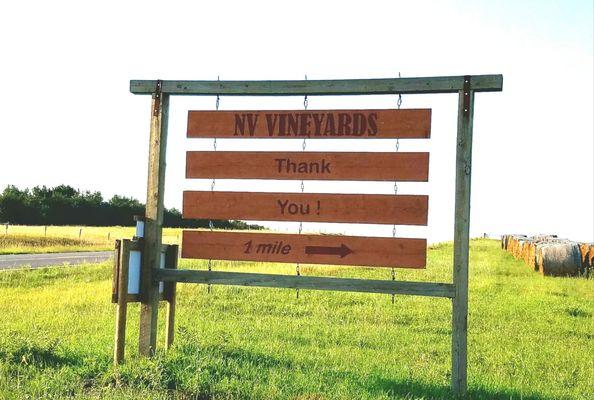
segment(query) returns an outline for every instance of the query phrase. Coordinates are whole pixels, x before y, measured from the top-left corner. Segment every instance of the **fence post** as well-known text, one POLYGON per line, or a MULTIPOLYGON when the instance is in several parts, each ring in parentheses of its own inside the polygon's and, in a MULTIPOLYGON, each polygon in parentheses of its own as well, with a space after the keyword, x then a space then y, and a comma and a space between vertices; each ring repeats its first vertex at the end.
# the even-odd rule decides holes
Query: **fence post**
POLYGON ((465 76, 464 81, 464 89, 459 92, 456 162, 455 221, 454 232, 454 249, 453 282, 455 286, 455 296, 452 300, 453 305, 452 314, 452 388, 455 395, 460 398, 465 398, 467 394, 467 339, 468 317, 468 269, 469 247, 470 200, 471 178, 472 140, 474 93, 471 89, 470 76, 465 76))
POLYGON ((114 366, 123 362, 125 354, 125 339, 126 331, 127 309, 128 281, 128 273, 130 253, 130 240, 117 240, 114 256, 114 262, 116 265, 114 279, 116 281, 117 303, 115 333, 114 360, 114 366))
MULTIPOLYGON (((174 340, 175 326, 176 289, 176 282, 165 282, 164 290, 163 290, 165 299, 168 303, 166 325, 166 333, 165 344, 167 350, 172 346, 174 340)), ((169 245, 166 252, 165 268, 172 269, 177 269, 178 263, 178 259, 179 245, 169 245)))
POLYGON ((141 306, 139 344, 139 353, 144 356, 150 356, 155 353, 156 345, 159 294, 159 284, 154 279, 154 271, 160 268, 160 261, 162 238, 162 230, 166 149, 169 101, 169 95, 161 93, 161 81, 157 81, 157 85, 152 100, 149 151, 147 197, 145 212, 144 243, 141 277, 141 306))

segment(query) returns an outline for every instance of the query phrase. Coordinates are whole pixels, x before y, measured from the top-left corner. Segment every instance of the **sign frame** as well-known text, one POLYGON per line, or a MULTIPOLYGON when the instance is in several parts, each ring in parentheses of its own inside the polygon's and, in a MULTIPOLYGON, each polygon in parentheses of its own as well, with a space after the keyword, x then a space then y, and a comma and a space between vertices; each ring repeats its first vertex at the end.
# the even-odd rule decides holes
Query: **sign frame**
POLYGON ((466 75, 460 76, 338 80, 243 81, 222 81, 130 80, 130 92, 139 95, 152 95, 145 232, 141 278, 141 305, 139 351, 142 356, 153 356, 156 349, 157 324, 160 282, 195 282, 200 283, 327 290, 343 290, 382 293, 395 293, 452 298, 452 357, 451 384, 454 395, 466 398, 467 392, 468 272, 470 205, 474 96, 476 92, 491 92, 502 91, 503 75, 466 75), (454 244, 453 283, 383 281, 379 286, 376 281, 332 278, 304 277, 226 272, 170 270, 159 268, 162 235, 165 163, 170 96, 182 95, 201 96, 301 96, 399 94, 420 94, 426 93, 458 93, 458 117, 457 121, 454 244))

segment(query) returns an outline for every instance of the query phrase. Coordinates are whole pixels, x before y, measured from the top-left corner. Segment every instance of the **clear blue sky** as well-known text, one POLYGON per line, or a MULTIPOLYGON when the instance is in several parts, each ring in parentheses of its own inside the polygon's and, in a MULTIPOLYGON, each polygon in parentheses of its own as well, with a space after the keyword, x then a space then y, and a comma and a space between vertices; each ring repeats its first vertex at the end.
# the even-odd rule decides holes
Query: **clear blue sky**
MULTIPOLYGON (((0 45, 2 82, 0 144, 0 187, 69 184, 79 188, 145 199, 150 98, 131 95, 128 91, 129 79, 243 79, 301 79, 306 73, 310 79, 369 77, 422 76, 503 73, 504 92, 476 95, 471 234, 513 232, 549 232, 579 240, 594 240, 593 189, 593 1, 543 1, 295 2, 115 2, 33 2, 3 2, 0 6, 0 45)), ((428 145, 403 141, 400 151, 431 150, 430 184, 421 185, 401 184, 401 193, 421 192, 430 194, 430 226, 426 229, 401 229, 403 236, 427 236, 433 241, 451 239, 453 228, 453 174, 456 98, 449 95, 405 96, 403 107, 433 107, 433 134, 428 145)), ((186 112, 190 109, 214 109, 214 98, 175 98, 172 103, 165 205, 180 208, 183 188, 210 189, 210 182, 184 180, 185 150, 212 148, 212 141, 185 139, 186 112)), ((395 96, 310 98, 310 108, 394 108, 395 96)), ((302 108, 302 98, 221 98, 221 109, 302 108)), ((279 183, 219 181, 218 190, 299 191, 297 182, 279 183)), ((219 150, 298 150, 298 141, 241 143, 220 139, 219 150)), ((306 183, 306 190, 391 193, 390 183, 361 185, 306 183)), ((357 234, 390 235, 391 227, 305 225, 306 230, 324 229, 357 234)), ((359 149, 373 151, 393 149, 394 142, 379 141, 371 143, 343 142, 346 150, 359 149)), ((336 143, 308 143, 310 150, 336 149, 336 143)), ((277 227, 294 232, 296 225, 285 224, 277 227)))

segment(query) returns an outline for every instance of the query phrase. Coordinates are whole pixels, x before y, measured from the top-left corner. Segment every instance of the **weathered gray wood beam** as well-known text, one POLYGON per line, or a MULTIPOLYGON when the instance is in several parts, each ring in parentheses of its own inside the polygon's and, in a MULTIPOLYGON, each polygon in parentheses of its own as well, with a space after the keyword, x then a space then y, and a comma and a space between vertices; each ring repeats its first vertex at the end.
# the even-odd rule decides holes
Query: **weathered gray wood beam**
POLYGON ((154 355, 156 348, 157 325, 159 298, 159 284, 153 279, 154 271, 159 269, 162 249, 162 229, 164 206, 164 186, 166 162, 165 164, 169 108, 169 96, 159 91, 153 97, 151 112, 147 193, 147 198, 145 210, 144 249, 142 256, 141 281, 141 296, 139 340, 139 353, 144 356, 150 356, 154 355))
POLYGON ((472 151, 473 118, 474 108, 474 93, 470 88, 472 81, 472 77, 466 77, 469 81, 464 89, 459 92, 458 120, 456 158, 455 224, 454 229, 454 254, 453 277, 456 293, 453 299, 452 336, 452 387, 454 394, 460 398, 466 398, 467 392, 467 340, 468 318, 468 285, 469 263, 469 237, 470 215, 471 181, 472 151))
POLYGON ((235 285, 242 286, 299 289, 343 291, 390 294, 400 294, 439 297, 453 298, 455 289, 452 284, 443 283, 356 279, 284 275, 251 273, 244 273, 217 271, 189 270, 177 270, 161 269, 156 271, 155 277, 157 281, 188 283, 198 283, 216 285, 235 285))
MULTIPOLYGON (((295 80, 273 81, 180 81, 176 80, 162 81, 162 92, 171 95, 214 95, 237 96, 280 96, 303 95, 357 95, 390 94, 452 93, 456 93, 464 88, 464 76, 445 76, 443 77, 427 77, 341 80, 295 80)), ((502 91, 503 75, 474 75, 471 80, 472 84, 471 89, 476 92, 502 91)), ((157 80, 130 80, 130 91, 135 94, 151 94, 155 92, 157 80)))

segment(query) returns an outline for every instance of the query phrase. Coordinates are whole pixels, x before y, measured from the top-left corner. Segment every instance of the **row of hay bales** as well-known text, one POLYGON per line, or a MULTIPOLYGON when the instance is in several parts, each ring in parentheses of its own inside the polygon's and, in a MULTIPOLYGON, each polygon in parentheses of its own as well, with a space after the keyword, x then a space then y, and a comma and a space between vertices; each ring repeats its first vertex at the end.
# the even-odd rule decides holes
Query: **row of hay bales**
POLYGON ((524 261, 528 267, 539 272, 543 275, 552 276, 590 276, 594 267, 594 243, 581 243, 559 238, 555 235, 539 235, 530 237, 515 234, 513 235, 502 235, 501 242, 502 249, 506 250, 513 255, 515 259, 520 259, 524 261))

